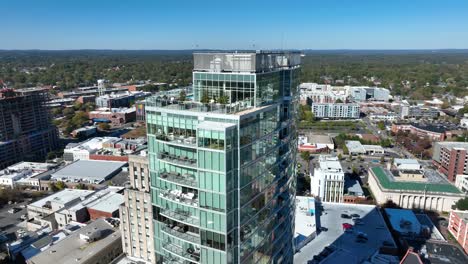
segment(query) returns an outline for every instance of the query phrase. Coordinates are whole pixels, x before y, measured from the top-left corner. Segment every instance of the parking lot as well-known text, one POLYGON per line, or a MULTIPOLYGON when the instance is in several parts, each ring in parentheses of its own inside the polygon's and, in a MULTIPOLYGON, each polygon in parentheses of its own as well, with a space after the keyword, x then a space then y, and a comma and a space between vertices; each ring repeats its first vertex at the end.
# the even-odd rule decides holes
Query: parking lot
POLYGON ((22 215, 26 214, 26 206, 28 202, 26 201, 21 203, 8 205, 3 206, 0 210, 0 229, 1 233, 9 237, 10 238, 16 234, 14 234, 20 227, 16 226, 23 221, 21 218, 22 215), (17 209, 15 213, 10 213, 9 211, 14 208, 18 208, 17 209))
POLYGON ((298 252, 294 255, 294 263, 302 264, 311 261, 310 263, 360 263, 376 252, 381 246, 395 247, 395 244, 389 231, 385 224, 382 216, 376 207, 371 205, 338 204, 334 203, 322 203, 323 210, 319 205, 316 209, 317 214, 317 228, 324 227, 329 230, 319 232, 318 236, 306 245, 298 252), (341 214, 351 215, 356 214, 360 216, 356 224, 352 219, 341 218, 341 214), (347 231, 343 231, 343 224, 351 224, 352 228, 347 231), (360 236, 365 236, 367 239, 359 239, 360 236))

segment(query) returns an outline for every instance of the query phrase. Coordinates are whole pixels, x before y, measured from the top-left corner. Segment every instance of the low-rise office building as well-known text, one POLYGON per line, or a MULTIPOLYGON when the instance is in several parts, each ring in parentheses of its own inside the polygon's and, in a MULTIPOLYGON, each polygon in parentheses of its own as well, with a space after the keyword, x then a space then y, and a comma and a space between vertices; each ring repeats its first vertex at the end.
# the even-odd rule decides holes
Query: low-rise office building
POLYGON ((112 108, 129 107, 133 104, 135 100, 135 96, 132 94, 128 92, 123 92, 125 93, 109 94, 108 94, 96 97, 95 102, 97 107, 100 108, 112 108))
POLYGON ((136 120, 136 111, 134 107, 129 108, 112 108, 109 110, 97 110, 89 112, 89 117, 93 122, 108 123, 114 127, 119 127, 127 123, 132 122, 136 120))
POLYGON ((311 107, 312 112, 316 118, 344 119, 357 119, 360 115, 359 104, 351 103, 313 103, 311 107))
POLYGON ((378 204, 383 204, 390 200, 392 201, 402 208, 411 209, 419 209, 439 211, 440 212, 444 211, 446 212, 451 210, 451 206, 465 195, 454 186, 448 183, 424 182, 418 182, 396 181, 391 172, 381 167, 374 167, 369 170, 368 184, 378 204))
POLYGON ((345 142, 346 146, 350 155, 384 155, 385 151, 382 146, 378 145, 364 145, 359 142, 361 141, 353 140, 349 140, 345 142))
POLYGON ((111 161, 89 160, 78 160, 52 173, 51 178, 52 180, 68 182, 77 182, 93 184, 99 184, 105 181, 110 179, 120 172, 126 164, 125 162, 111 161))
POLYGON ((80 160, 90 160, 90 155, 94 153, 103 148, 107 144, 109 144, 120 141, 121 139, 117 137, 95 137, 82 142, 77 144, 73 143, 68 144, 64 150, 63 160, 70 162, 80 160))
POLYGON ((8 187, 13 188, 20 185, 25 186, 36 188, 38 189, 40 185, 40 181, 51 177, 48 175, 44 175, 44 173, 56 167, 57 165, 49 163, 23 162, 18 163, 10 166, 0 171, 0 185, 8 187))
POLYGON ((466 253, 468 254, 468 211, 467 211, 454 210, 450 212, 448 230, 453 236, 457 241, 466 253))
POLYGON ((427 119, 433 119, 439 117, 440 114, 439 109, 432 107, 418 106, 414 106, 404 105, 400 107, 400 118, 404 119, 406 118, 427 119))
POLYGON ((313 174, 311 176, 311 193, 312 195, 320 198, 323 202, 343 202, 344 184, 344 172, 340 163, 337 157, 326 155, 321 155, 319 158, 319 162, 318 167, 313 170, 313 174))

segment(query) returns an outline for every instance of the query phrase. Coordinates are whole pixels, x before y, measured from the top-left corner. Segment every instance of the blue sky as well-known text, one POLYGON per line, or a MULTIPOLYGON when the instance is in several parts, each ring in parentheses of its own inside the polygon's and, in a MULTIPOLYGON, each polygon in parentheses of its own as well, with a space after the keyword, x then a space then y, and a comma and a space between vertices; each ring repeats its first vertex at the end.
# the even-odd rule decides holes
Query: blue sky
POLYGON ((242 49, 414 49, 468 48, 468 0, 372 0, 310 0, 300 1, 290 0, 276 1, 248 0, 215 1, 193 0, 132 0, 1 0, 0 49, 191 49, 195 48, 242 49))

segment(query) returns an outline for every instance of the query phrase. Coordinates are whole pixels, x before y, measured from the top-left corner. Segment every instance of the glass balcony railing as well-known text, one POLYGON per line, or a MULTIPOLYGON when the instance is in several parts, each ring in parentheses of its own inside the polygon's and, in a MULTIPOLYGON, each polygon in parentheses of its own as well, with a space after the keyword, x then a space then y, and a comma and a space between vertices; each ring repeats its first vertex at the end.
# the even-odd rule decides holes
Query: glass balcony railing
POLYGON ((168 133, 170 134, 158 134, 156 135, 156 139, 168 142, 174 143, 191 146, 196 147, 196 137, 194 136, 179 135, 172 133, 168 133))
POLYGON ((168 218, 172 219, 188 224, 196 226, 198 226, 200 222, 198 218, 193 216, 190 212, 181 210, 182 209, 171 210, 165 209, 161 209, 160 214, 168 218))
POLYGON ((197 234, 191 232, 178 225, 172 226, 167 224, 161 226, 161 230, 166 233, 171 235, 182 240, 184 240, 191 243, 199 244, 201 243, 200 236, 197 234))
POLYGON ((186 166, 195 167, 197 166, 197 160, 186 156, 181 156, 170 154, 167 152, 162 152, 157 155, 158 159, 186 166))
POLYGON ((178 190, 161 190, 160 193, 160 197, 168 199, 177 202, 183 203, 191 206, 198 207, 198 198, 196 193, 195 192, 191 192, 183 193, 182 191, 178 190))
MULTIPOLYGON (((200 249, 198 248, 194 248, 190 247, 184 250, 182 247, 176 245, 169 242, 165 242, 162 247, 164 249, 172 254, 188 260, 191 261, 199 263, 200 261, 200 249)), ((175 259, 167 258, 167 260, 171 260, 175 261, 175 259)), ((178 263, 185 263, 183 262, 175 262, 178 263)), ((167 262, 170 263, 175 263, 173 262, 167 262)))
POLYGON ((162 179, 176 183, 190 186, 195 187, 199 186, 198 185, 195 176, 191 174, 182 174, 174 172, 161 172, 159 175, 162 179))

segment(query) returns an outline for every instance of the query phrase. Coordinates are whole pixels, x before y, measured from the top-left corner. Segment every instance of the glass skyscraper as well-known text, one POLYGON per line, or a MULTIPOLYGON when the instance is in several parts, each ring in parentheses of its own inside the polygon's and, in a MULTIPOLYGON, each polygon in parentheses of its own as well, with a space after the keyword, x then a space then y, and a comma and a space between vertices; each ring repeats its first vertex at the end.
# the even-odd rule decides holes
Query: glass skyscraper
POLYGON ((292 263, 293 255, 295 177, 297 143, 296 122, 301 54, 295 52, 256 52, 236 53, 194 53, 193 85, 194 101, 185 102, 154 96, 146 101, 146 116, 148 133, 150 170, 156 259, 158 263, 292 263))

